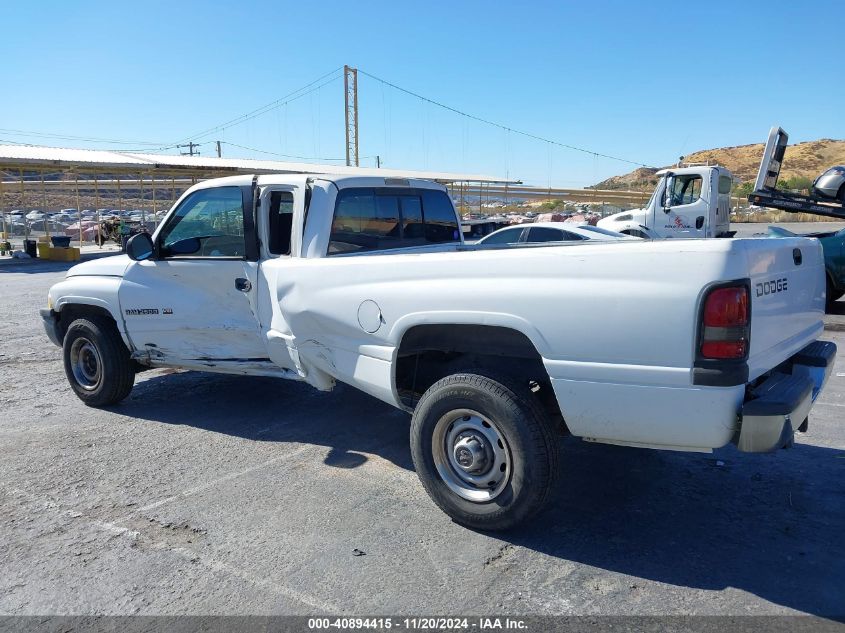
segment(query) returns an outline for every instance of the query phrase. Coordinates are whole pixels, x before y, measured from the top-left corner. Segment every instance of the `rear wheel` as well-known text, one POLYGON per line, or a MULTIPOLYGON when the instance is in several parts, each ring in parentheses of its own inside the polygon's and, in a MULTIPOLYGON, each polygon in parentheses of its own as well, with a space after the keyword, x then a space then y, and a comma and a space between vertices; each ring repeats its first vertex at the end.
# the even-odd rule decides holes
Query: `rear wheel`
POLYGON ((417 472, 431 499, 457 523, 481 530, 502 530, 510 528, 530 517, 543 506, 552 488, 557 469, 557 441, 549 420, 531 392, 517 382, 506 378, 495 379, 473 373, 459 373, 440 380, 425 392, 415 409, 411 429, 411 451, 417 472))
POLYGON ((106 318, 93 317, 73 320, 65 335, 63 345, 64 365, 67 378, 76 395, 87 405, 96 407, 114 404, 124 399, 130 392, 133 386, 135 373, 133 361, 114 324, 106 318))

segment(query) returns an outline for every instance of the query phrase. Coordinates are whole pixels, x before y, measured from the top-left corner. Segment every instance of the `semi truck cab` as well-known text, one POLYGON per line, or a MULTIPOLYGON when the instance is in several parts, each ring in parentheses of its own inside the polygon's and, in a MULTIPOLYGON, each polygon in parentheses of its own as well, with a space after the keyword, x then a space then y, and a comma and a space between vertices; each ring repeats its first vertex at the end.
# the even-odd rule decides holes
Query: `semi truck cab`
POLYGON ((734 176, 722 166, 695 165, 661 170, 656 173, 661 178, 645 208, 621 212, 598 221, 600 227, 643 238, 685 238, 730 237, 734 235, 730 228, 730 193, 734 176))

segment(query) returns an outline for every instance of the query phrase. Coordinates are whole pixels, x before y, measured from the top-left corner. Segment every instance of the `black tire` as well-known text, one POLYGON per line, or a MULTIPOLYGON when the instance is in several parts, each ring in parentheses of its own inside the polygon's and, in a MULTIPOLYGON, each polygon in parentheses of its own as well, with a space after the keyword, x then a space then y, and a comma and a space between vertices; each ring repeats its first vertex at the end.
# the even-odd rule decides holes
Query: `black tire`
POLYGON ((68 328, 63 341, 63 352, 65 372, 70 385, 78 397, 88 406, 99 407, 115 404, 126 398, 133 388, 135 372, 133 361, 113 322, 103 317, 78 318, 72 322, 68 328))
MULTIPOLYGON (((526 520, 544 506, 557 477, 558 442, 549 420, 536 398, 528 388, 509 378, 499 377, 495 379, 475 373, 457 373, 440 380, 430 387, 421 398, 413 414, 411 426, 411 448, 413 461, 420 480, 432 500, 457 523, 478 530, 507 530, 526 520), (502 451, 509 459, 507 470, 492 457, 490 470, 481 477, 495 479, 497 472, 506 472, 499 482, 489 481, 491 499, 472 501, 455 491, 455 481, 472 489, 460 479, 459 469, 449 463, 445 448, 441 452, 437 446, 448 446, 456 424, 469 424, 468 420, 490 421, 494 433, 503 440, 502 451), (434 441, 445 433, 444 442, 434 441), (437 431, 445 425, 447 431, 437 431), (461 415, 474 412, 480 415, 461 415), (439 461, 435 456, 436 450, 440 456, 439 461)), ((485 489, 479 488, 478 495, 484 495, 485 489)))

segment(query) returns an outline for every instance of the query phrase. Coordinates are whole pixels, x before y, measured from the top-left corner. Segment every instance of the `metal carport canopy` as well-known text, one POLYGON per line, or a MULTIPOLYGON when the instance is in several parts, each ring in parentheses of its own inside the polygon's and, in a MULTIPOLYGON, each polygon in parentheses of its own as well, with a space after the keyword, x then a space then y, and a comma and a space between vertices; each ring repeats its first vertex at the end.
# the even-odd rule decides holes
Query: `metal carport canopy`
POLYGON ((180 155, 168 155, 83 149, 62 148, 28 145, 0 145, 0 169, 53 170, 73 170, 91 172, 127 172, 131 173, 163 171, 170 172, 237 174, 286 173, 299 174, 336 174, 366 176, 415 178, 446 183, 470 182, 506 184, 521 184, 519 181, 479 174, 354 167, 311 163, 180 155))

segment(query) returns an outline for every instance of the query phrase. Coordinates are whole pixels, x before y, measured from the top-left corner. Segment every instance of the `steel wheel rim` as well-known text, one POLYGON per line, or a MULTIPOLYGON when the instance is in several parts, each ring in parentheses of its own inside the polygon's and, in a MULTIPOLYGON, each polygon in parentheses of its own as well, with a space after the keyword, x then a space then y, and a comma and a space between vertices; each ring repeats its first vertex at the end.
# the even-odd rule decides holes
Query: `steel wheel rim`
POLYGON ((506 438, 489 418, 469 409, 457 409, 449 412, 438 420, 432 437, 432 452, 435 466, 442 480, 452 492, 467 500, 478 503, 491 502, 499 496, 511 479, 511 453, 506 438))
POLYGON ((102 378, 102 361, 97 347, 87 338, 79 337, 72 344, 70 351, 70 363, 75 380, 80 387, 87 391, 93 391, 100 385, 102 378))

